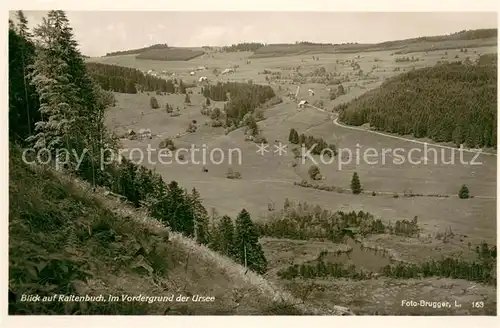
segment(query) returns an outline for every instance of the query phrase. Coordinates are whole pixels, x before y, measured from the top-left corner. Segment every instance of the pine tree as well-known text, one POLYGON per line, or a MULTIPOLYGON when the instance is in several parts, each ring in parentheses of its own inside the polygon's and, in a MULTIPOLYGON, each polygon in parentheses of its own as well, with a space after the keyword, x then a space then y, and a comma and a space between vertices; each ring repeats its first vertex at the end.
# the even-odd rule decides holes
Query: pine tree
MULTIPOLYGON (((44 147, 53 150, 64 146, 67 150, 81 154, 85 151, 84 161, 78 169, 78 173, 95 183, 97 177, 102 176, 98 171, 97 162, 100 156, 100 149, 116 146, 113 140, 106 132, 104 125, 104 95, 102 91, 87 73, 84 59, 78 49, 78 45, 74 38, 69 22, 64 11, 53 10, 33 32, 39 41, 36 58, 32 66, 33 70, 29 75, 39 95, 41 120, 35 124, 35 134, 27 140, 35 142, 34 148, 44 147)), ((72 160, 69 169, 76 169, 76 159, 72 160)))
POLYGON ((193 212, 194 219, 195 223, 195 238, 198 243, 203 244, 209 244, 210 240, 209 229, 209 223, 208 214, 205 208, 202 204, 200 194, 194 187, 190 196, 190 205, 193 212))
POLYGON ((306 144, 306 136, 304 134, 300 134, 298 142, 301 146, 306 144))
POLYGON ((291 128, 293 129, 290 129, 290 131, 288 141, 291 143, 293 143, 293 138, 295 130, 296 129, 291 128))
POLYGON ((71 134, 76 128, 76 118, 78 117, 80 101, 77 97, 77 92, 71 72, 67 56, 63 53, 64 45, 61 39, 62 22, 58 20, 55 12, 51 11, 48 18, 44 18, 42 25, 35 29, 35 35, 42 40, 37 50, 37 54, 30 77, 40 97, 40 106, 41 120, 35 124, 35 134, 27 140, 34 141, 34 148, 47 148, 53 152, 57 149, 63 147, 70 150, 71 134))
POLYGON ((234 258, 235 254, 235 239, 234 241, 235 233, 235 228, 232 220, 229 216, 225 215, 219 221, 215 228, 213 241, 214 245, 214 249, 222 254, 232 258, 234 258))
POLYGON ((294 144, 298 144, 299 142, 299 135, 297 131, 295 129, 292 136, 292 138, 291 142, 294 144))
POLYGON ((9 130, 9 137, 18 142, 25 144, 26 138, 32 135, 35 128, 35 123, 40 120, 39 103, 39 96, 35 88, 30 82, 30 75, 35 57, 35 47, 29 36, 28 31, 23 31, 20 27, 27 23, 23 17, 24 24, 18 24, 18 28, 9 20, 9 53, 8 57, 9 63, 9 130), (26 37, 19 34, 23 33, 26 37), (22 31, 19 33, 18 29, 22 31))
POLYGON ((206 101, 206 106, 210 106, 211 104, 211 102, 209 98, 207 96, 206 101))
POLYGON ((166 220, 172 229, 172 230, 180 232, 187 236, 193 237, 195 230, 194 214, 190 206, 188 196, 185 190, 181 189, 176 181, 172 181, 168 184, 167 193, 164 205, 164 210, 163 214, 166 220))
POLYGON ((185 100, 184 102, 188 104, 192 103, 191 102, 189 95, 189 94, 186 93, 185 100))
POLYGON ((353 194, 360 194, 362 189, 361 188, 361 184, 357 172, 354 172, 352 177, 351 184, 351 189, 353 194))
POLYGON ((246 266, 257 273, 264 273, 267 269, 267 261, 261 246, 258 242, 258 234, 256 228, 251 220, 250 214, 244 208, 238 216, 236 220, 235 251, 236 252, 235 257, 236 261, 246 266))
POLYGON ((460 199, 467 199, 471 196, 469 196, 469 191, 468 187, 464 184, 465 185, 462 185, 459 191, 458 195, 460 199))
POLYGON ((256 137, 259 133, 259 129, 257 123, 255 119, 252 115, 249 115, 247 120, 246 121, 246 125, 252 136, 256 137))

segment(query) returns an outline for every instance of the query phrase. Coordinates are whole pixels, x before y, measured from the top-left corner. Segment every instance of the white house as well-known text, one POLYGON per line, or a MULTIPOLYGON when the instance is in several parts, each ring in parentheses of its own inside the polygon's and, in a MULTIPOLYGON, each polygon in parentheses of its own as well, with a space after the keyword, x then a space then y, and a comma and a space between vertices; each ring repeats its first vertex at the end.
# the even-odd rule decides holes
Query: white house
POLYGON ((201 77, 197 80, 201 83, 202 82, 204 82, 208 80, 207 77, 201 76, 203 77, 201 77))
POLYGON ((311 89, 308 90, 310 96, 314 96, 315 94, 315 92, 311 89))
POLYGON ((189 73, 191 74, 189 75, 194 76, 195 74, 195 72, 193 71, 189 73))

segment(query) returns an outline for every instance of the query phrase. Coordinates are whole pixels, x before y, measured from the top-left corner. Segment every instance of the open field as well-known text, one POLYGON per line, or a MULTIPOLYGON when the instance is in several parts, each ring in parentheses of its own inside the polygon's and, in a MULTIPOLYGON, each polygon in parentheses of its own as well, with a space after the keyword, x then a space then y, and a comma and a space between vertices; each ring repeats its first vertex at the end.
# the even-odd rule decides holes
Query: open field
MULTIPOLYGON (((395 251, 405 261, 417 262, 445 255, 467 254, 469 250, 468 242, 475 246, 483 240, 493 244, 496 239, 496 156, 480 155, 474 160, 481 165, 461 165, 459 154, 450 150, 397 139, 345 127, 332 123, 333 116, 310 107, 298 111, 296 103, 286 97, 288 92, 296 93, 297 84, 283 77, 291 71, 287 67, 299 67, 304 76, 321 66, 346 78, 342 83, 347 92, 333 100, 329 99, 328 85, 308 81, 301 83, 298 98, 305 99, 312 103, 322 99, 326 111, 381 85, 384 80, 401 72, 417 68, 431 66, 441 60, 476 59, 480 54, 496 52, 496 47, 479 47, 464 53, 457 49, 412 53, 419 61, 396 63, 391 51, 376 51, 358 54, 357 62, 363 71, 371 73, 361 76, 352 75, 352 68, 343 62, 352 58, 353 54, 320 54, 320 60, 310 62, 310 54, 281 58, 254 58, 247 64, 249 53, 225 53, 199 57, 187 62, 168 62, 140 61, 128 56, 92 59, 103 63, 114 64, 146 70, 176 72, 176 78, 188 81, 194 80, 188 71, 203 64, 208 70, 196 74, 207 77, 212 81, 234 81, 270 84, 284 99, 283 103, 264 110, 265 119, 257 124, 269 143, 270 151, 262 156, 256 153, 256 144, 244 140, 244 132, 241 128, 225 134, 223 128, 214 128, 204 125, 210 118, 199 113, 204 100, 199 87, 191 88, 191 105, 184 104, 184 95, 155 95, 162 107, 167 102, 175 108, 179 107, 180 115, 173 118, 161 108, 153 110, 149 106, 149 97, 155 93, 131 95, 116 94, 117 106, 108 112, 108 124, 122 133, 129 129, 151 128, 154 139, 145 141, 122 139, 123 147, 146 149, 149 143, 155 149, 163 138, 172 137, 176 146, 189 148, 191 144, 211 150, 217 148, 225 151, 225 161, 221 164, 205 163, 208 172, 202 172, 202 164, 144 164, 160 173, 166 181, 175 180, 188 189, 195 187, 199 190, 206 207, 216 209, 220 214, 236 215, 241 208, 246 208, 256 220, 266 220, 269 203, 280 207, 286 199, 317 204, 326 209, 348 211, 368 211, 385 223, 417 216, 421 233, 421 238, 404 238, 379 235, 366 238, 367 242, 395 251), (291 127, 304 134, 322 138, 336 144, 339 150, 351 151, 350 163, 339 164, 339 157, 331 164, 318 163, 323 178, 319 184, 349 189, 352 172, 358 172, 365 193, 358 195, 317 190, 293 185, 293 183, 309 179, 307 171, 313 162, 294 159, 288 137, 291 127), (391 151, 398 148, 413 161, 427 159, 427 164, 397 163, 391 151), (363 150, 374 147, 379 153, 377 164, 369 164, 362 160, 363 150), (466 184, 474 198, 462 200, 456 196, 461 184, 466 184), (444 243, 435 236, 451 228, 456 237, 450 242, 444 243), (223 69, 240 65, 234 74, 214 76, 213 68, 223 69), (273 145, 279 142, 288 144, 287 153, 281 156, 273 153, 273 145), (282 80, 266 81, 265 70, 282 73, 282 80), (449 197, 392 197, 396 194, 437 194, 449 197), (241 173, 241 180, 226 179, 226 173, 229 167, 241 173), (196 119, 198 127, 197 132, 186 134, 186 128, 191 121, 196 119), (356 150, 361 154, 360 163, 356 163, 356 150), (443 164, 443 160, 449 162, 454 159, 455 164, 443 164), (315 95, 308 94, 307 89, 315 90, 315 95), (388 151, 383 160, 381 151, 388 151), (239 152, 228 153, 232 149, 239 152)), ((447 300, 456 299, 466 302, 469 298, 494 297, 484 290, 476 293, 460 292, 474 285, 468 282, 449 280, 460 287, 456 293, 451 293, 444 280, 391 282, 384 280, 370 280, 362 282, 336 282, 351 289, 354 294, 345 293, 341 296, 331 292, 319 292, 312 297, 318 304, 330 299, 339 299, 364 314, 375 313, 414 314, 415 309, 400 307, 401 300, 434 286, 436 291, 427 295, 435 301, 448 294, 447 300), (386 288, 385 293, 373 293, 371 300, 359 293, 386 288), (366 306, 386 299, 383 306, 366 306)), ((292 247, 286 245, 279 247, 263 238, 264 251, 269 258, 271 272, 296 259, 310 260, 318 254, 307 250, 322 247, 339 247, 334 244, 319 246, 309 242, 292 247)), ((326 290, 341 290, 330 282, 321 281, 326 290)), ((462 308, 460 313, 491 313, 492 307, 483 312, 462 308)), ((476 155, 471 153, 463 153, 463 161, 469 163, 476 155)), ((419 314, 459 313, 441 309, 419 314)), ((213 102, 212 107, 223 107, 222 103, 213 102)), ((410 138, 431 143, 430 140, 410 138)), ((318 162, 320 156, 312 156, 318 162)))

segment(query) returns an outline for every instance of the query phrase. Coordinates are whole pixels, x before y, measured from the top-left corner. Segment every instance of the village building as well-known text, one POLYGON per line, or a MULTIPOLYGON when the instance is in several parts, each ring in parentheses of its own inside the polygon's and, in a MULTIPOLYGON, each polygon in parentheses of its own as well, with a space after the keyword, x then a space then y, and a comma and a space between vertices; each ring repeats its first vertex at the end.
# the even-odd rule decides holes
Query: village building
POLYGON ((138 135, 139 138, 142 139, 151 139, 152 137, 151 130, 148 128, 144 128, 146 129, 140 129, 138 135))
POLYGON ((309 104, 307 100, 301 100, 298 104, 298 108, 303 108, 308 104, 309 104))

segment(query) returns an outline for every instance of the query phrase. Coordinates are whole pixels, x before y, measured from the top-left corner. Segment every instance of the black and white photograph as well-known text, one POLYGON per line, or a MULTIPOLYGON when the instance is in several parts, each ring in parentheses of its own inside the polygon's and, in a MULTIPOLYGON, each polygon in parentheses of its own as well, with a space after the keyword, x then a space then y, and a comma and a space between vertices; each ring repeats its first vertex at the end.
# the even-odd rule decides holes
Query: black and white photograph
POLYGON ((8 11, 8 82, 4 82, 8 98, 8 189, 8 283, 8 316, 112 316, 497 316, 497 74, 498 12, 433 11, 273 11, 75 10, 57 9, 43 10, 13 9, 8 11))

